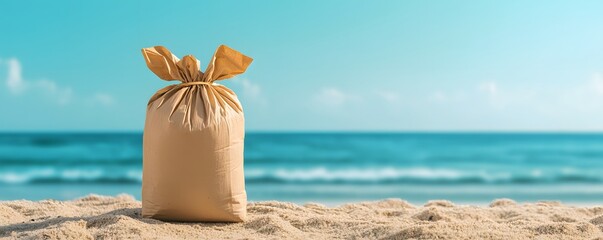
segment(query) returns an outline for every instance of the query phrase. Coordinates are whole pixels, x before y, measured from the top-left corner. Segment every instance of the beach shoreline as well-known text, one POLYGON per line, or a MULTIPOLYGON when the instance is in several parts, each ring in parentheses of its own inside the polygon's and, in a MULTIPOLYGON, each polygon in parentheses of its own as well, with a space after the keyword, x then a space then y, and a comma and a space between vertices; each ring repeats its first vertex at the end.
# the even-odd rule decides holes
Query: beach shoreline
POLYGON ((248 205, 248 220, 242 223, 191 223, 165 222, 140 217, 140 201, 129 195, 122 194, 115 197, 94 195, 67 201, 48 200, 36 201, 21 200, 0 202, 0 239, 22 238, 67 239, 93 239, 97 238, 118 239, 128 238, 161 239, 175 238, 182 239, 239 239, 243 238, 256 239, 385 239, 541 239, 603 239, 603 206, 570 206, 548 201, 528 203, 517 203, 509 199, 493 200, 489 206, 458 205, 446 200, 432 200, 423 205, 413 205, 401 199, 389 199, 369 202, 349 203, 334 207, 328 207, 314 202, 301 205, 285 202, 271 201, 253 202, 248 205))

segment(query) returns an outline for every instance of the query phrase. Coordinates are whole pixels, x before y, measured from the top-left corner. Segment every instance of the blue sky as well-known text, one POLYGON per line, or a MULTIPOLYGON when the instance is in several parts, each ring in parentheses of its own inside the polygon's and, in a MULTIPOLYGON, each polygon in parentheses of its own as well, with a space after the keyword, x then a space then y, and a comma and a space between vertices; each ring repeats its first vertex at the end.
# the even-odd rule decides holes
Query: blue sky
POLYGON ((246 74, 221 82, 237 92, 245 110, 248 131, 257 131, 603 131, 603 1, 254 1, 184 2, 122 1, 114 5, 106 1, 87 2, 73 1, 1 1, 0 6, 0 131, 106 131, 140 131, 143 127, 147 100, 154 92, 171 83, 160 80, 148 70, 140 53, 140 48, 163 44, 180 57, 193 53, 205 66, 218 44, 225 44, 255 59, 246 74))

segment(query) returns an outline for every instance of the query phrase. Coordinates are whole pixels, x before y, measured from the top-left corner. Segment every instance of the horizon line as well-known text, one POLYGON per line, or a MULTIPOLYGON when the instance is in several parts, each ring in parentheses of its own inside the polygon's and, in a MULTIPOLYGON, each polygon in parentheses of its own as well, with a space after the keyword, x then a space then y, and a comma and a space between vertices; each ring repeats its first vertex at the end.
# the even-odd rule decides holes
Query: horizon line
MULTIPOLYGON (((603 130, 247 130, 245 134, 603 134, 603 130)), ((0 130, 0 134, 139 134, 143 133, 143 130, 0 130)))

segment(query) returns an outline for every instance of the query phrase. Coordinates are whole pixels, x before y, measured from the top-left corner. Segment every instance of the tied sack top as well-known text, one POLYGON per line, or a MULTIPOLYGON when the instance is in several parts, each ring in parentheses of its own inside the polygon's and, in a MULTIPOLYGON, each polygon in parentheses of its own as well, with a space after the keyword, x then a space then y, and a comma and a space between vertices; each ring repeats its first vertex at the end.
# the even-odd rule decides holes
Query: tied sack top
MULTIPOLYGON (((180 59, 173 54, 166 48, 162 46, 158 46, 142 49, 143 56, 149 69, 160 78, 167 81, 179 80, 181 83, 168 86, 157 91, 150 99, 148 103, 148 108, 157 100, 161 101, 155 106, 157 108, 161 107, 165 101, 173 97, 179 97, 178 102, 180 102, 191 95, 193 91, 182 94, 178 94, 179 90, 186 87, 197 86, 205 86, 204 91, 198 91, 202 98, 205 111, 205 119, 210 119, 217 114, 225 115, 224 110, 227 104, 237 112, 242 112, 242 108, 233 91, 222 85, 214 84, 215 81, 227 79, 244 72, 251 63, 253 59, 225 45, 220 45, 217 49, 204 72, 200 71, 200 61, 196 59, 193 55, 187 55, 180 59), (216 113, 214 110, 223 111, 216 113)), ((169 114, 170 121, 172 116, 180 104, 176 104, 169 114)), ((183 121, 188 121, 189 129, 194 127, 190 117, 183 121)), ((189 109, 193 105, 189 102, 189 109)), ((209 123, 204 123, 202 127, 209 123)))

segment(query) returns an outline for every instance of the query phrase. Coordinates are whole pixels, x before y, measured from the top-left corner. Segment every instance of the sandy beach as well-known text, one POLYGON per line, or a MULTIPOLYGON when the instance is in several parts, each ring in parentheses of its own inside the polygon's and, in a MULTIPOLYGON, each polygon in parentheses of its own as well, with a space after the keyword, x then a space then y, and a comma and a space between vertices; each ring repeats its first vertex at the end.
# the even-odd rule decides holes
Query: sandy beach
POLYGON ((403 200, 391 199, 373 202, 351 203, 332 208, 317 204, 309 203, 302 206, 290 203, 273 201, 250 203, 248 207, 249 219, 243 223, 171 223, 140 217, 141 203, 129 195, 120 195, 116 197, 90 195, 84 198, 68 201, 45 200, 36 202, 24 200, 0 202, 0 238, 5 239, 172 239, 375 239, 603 239, 603 206, 583 207, 566 206, 556 202, 517 203, 508 199, 495 200, 487 207, 459 205, 443 200, 431 201, 422 206, 414 206, 403 200))

